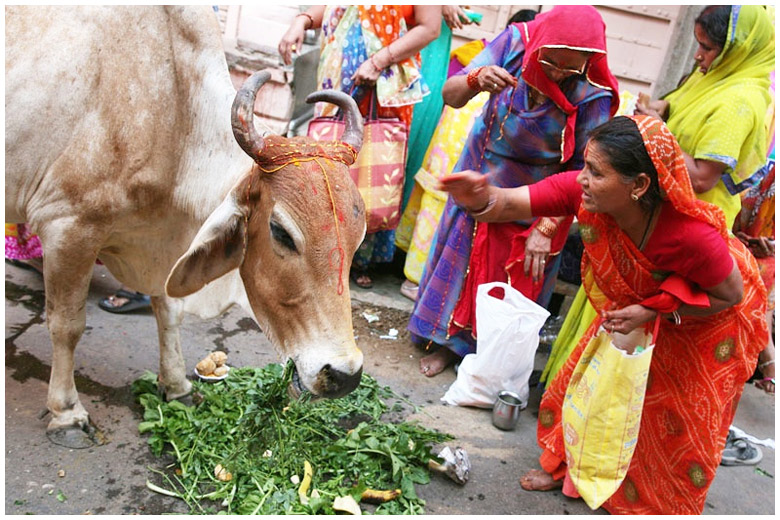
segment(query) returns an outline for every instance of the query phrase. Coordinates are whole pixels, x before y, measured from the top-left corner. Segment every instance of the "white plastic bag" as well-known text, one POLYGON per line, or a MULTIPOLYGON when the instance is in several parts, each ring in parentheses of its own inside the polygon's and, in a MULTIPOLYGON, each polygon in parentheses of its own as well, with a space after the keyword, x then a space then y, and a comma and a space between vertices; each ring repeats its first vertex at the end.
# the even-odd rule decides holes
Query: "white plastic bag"
POLYGON ((506 283, 496 282, 479 285, 476 300, 476 319, 477 341, 476 354, 466 354, 459 367, 457 378, 441 399, 445 404, 492 408, 499 392, 505 389, 517 393, 523 403, 521 407, 527 406, 529 394, 529 379, 533 369, 534 359, 539 341, 539 331, 549 316, 549 312, 506 283), (496 287, 504 288, 504 298, 500 299, 487 294, 496 287))

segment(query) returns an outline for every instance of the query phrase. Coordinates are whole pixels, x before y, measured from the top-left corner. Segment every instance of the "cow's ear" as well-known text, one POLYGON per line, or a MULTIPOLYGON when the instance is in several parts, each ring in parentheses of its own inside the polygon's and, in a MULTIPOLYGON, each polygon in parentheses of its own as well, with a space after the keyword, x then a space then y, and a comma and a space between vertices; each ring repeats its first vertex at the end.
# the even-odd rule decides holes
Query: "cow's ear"
POLYGON ((233 193, 230 193, 220 205, 208 218, 198 232, 188 250, 176 263, 169 275, 166 284, 166 293, 172 297, 184 297, 197 291, 207 284, 241 265, 244 259, 245 225, 245 217, 236 203, 233 193))

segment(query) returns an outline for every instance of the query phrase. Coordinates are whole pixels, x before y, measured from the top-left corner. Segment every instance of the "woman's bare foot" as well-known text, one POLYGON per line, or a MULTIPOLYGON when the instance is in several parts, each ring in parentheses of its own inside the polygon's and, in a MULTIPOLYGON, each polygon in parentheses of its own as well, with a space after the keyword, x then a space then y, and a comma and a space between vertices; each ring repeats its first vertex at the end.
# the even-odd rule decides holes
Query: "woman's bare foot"
MULTIPOLYGON (((775 347, 771 338, 766 347, 758 356, 758 369, 762 375, 762 379, 754 382, 755 386, 763 390, 769 394, 775 394, 775 347)), ((772 330, 772 317, 769 312, 767 315, 767 323, 770 330, 772 330)))
POLYGON ((523 489, 531 491, 546 491, 562 487, 564 481, 560 480, 554 480, 552 475, 542 470, 537 469, 533 469, 520 478, 520 484, 523 489))
POLYGON ((440 347, 433 353, 423 357, 420 361, 420 372, 427 377, 432 377, 440 373, 455 362, 458 358, 458 355, 452 352, 448 347, 440 347))

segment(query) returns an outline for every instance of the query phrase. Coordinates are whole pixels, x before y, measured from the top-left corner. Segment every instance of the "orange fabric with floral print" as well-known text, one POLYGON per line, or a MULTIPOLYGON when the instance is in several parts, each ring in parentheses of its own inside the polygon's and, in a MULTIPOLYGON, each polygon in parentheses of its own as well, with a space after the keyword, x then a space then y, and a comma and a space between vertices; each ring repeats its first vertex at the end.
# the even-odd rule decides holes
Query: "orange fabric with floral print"
MULTIPOLYGON (((386 6, 382 9, 376 9, 372 6, 359 6, 360 19, 365 23, 367 22, 373 25, 374 33, 380 40, 384 47, 388 47, 392 42, 399 38, 401 29, 400 24, 401 20, 407 21, 411 10, 411 19, 414 19, 413 6, 386 6), (393 8, 398 8, 396 12, 393 8)), ((409 130, 415 105, 405 105, 390 107, 378 106, 378 116, 383 118, 392 117, 399 117, 409 130)), ((361 113, 366 114, 370 111, 371 96, 366 96, 359 105, 361 113)), ((420 61, 419 52, 416 56, 418 64, 420 61)))
MULTIPOLYGON (((715 226, 727 240, 730 252, 744 280, 744 298, 738 305, 706 317, 684 316, 679 326, 663 319, 651 365, 637 446, 627 475, 622 485, 603 507, 612 514, 701 514, 707 492, 719 465, 727 434, 745 383, 755 369, 759 352, 765 344, 768 333, 765 322, 766 293, 754 257, 736 238, 728 237, 724 215, 720 209, 697 199, 692 189, 679 147, 666 126, 654 119, 636 115, 635 119, 658 174, 663 196, 679 211, 715 226)), ((619 228, 612 217, 588 212, 581 207, 578 216, 585 249, 582 266, 583 284, 596 311, 635 304, 657 293, 666 273, 660 273, 619 228)), ((594 321, 544 395, 539 407, 538 440, 545 453, 543 459, 549 472, 551 455, 561 461, 554 474, 560 476, 565 457, 561 420, 562 404, 571 375, 585 347, 598 328, 594 321)))

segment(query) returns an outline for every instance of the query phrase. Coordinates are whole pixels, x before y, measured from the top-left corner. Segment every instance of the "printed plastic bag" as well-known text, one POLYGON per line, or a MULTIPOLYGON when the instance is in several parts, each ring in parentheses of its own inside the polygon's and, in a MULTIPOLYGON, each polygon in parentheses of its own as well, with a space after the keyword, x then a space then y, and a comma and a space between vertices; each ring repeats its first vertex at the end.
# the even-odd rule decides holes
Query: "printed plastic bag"
POLYGON ((601 326, 585 348, 568 385, 562 409, 562 427, 569 475, 579 493, 591 509, 597 509, 618 490, 627 472, 637 443, 651 358, 659 323, 657 318, 652 335, 642 327, 627 334, 609 333, 601 326))
POLYGON ((514 392, 522 399, 523 407, 527 406, 529 394, 529 381, 539 340, 539 331, 549 316, 549 312, 506 283, 496 282, 480 285, 477 290, 476 305, 477 346, 475 354, 467 354, 460 364, 456 380, 441 399, 445 404, 492 408, 499 392, 504 389, 514 392))

